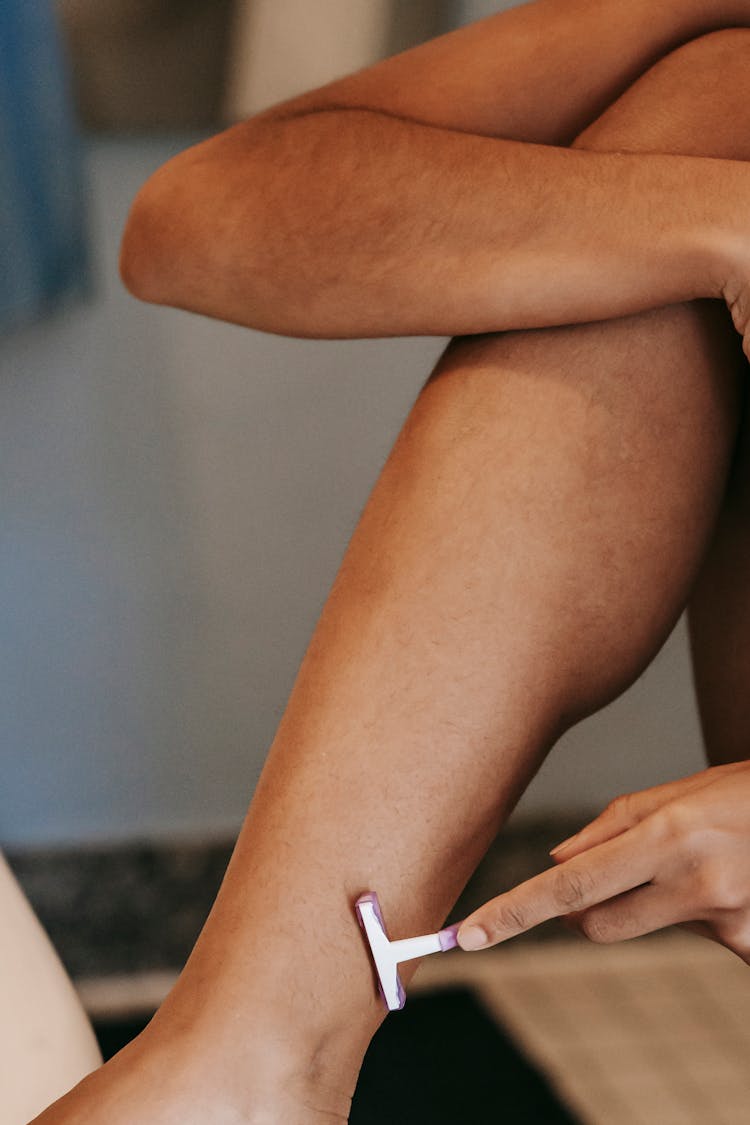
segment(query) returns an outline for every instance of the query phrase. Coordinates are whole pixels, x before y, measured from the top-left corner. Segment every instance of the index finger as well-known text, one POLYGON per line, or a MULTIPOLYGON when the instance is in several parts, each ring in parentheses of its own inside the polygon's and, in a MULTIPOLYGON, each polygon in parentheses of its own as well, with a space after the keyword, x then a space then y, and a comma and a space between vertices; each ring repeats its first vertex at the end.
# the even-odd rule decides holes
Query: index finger
POLYGON ((466 950, 485 948, 524 932, 549 919, 591 907, 648 882, 654 877, 657 860, 654 854, 652 826, 647 819, 620 835, 604 842, 532 878, 483 905, 461 923, 457 936, 460 947, 466 950))

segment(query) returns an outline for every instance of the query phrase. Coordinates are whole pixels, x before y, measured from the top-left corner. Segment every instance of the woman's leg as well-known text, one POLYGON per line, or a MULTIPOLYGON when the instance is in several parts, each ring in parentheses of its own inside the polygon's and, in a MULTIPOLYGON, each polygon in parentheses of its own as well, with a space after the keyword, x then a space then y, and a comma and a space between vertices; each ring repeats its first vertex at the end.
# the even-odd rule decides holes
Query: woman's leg
POLYGON ((0 1050, 0 1120, 3 1125, 22 1125, 55 1099, 61 1096, 101 1063, 101 1057, 91 1028, 69 980, 5 860, 0 854, 0 1050))
POLYGON ((695 681, 707 755, 712 765, 747 759, 750 755, 750 415, 745 401, 741 431, 729 484, 715 535, 703 569, 691 595, 689 618, 695 681))
MULTIPOLYGON (((497 68, 497 54, 487 49, 488 21, 402 54, 347 80, 360 83, 361 95, 371 97, 387 88, 408 96, 408 103, 389 107, 445 128, 564 145, 615 96, 663 54, 687 40, 733 21, 750 23, 750 0, 665 0, 654 9, 649 0, 611 0, 601 3, 544 0, 494 17, 490 23, 504 43, 504 66, 497 68), (451 96, 441 100, 433 75, 438 71, 451 96), (387 72, 392 76, 386 84, 373 76, 387 72), (461 55, 453 45, 459 36, 464 44, 461 55), (471 58, 471 65, 463 65, 462 58, 471 58)), ((37 956, 39 946, 21 940, 13 951, 7 950, 9 969, 19 980, 32 962, 25 955, 31 947, 37 956)), ((12 1063, 16 1084, 42 1065, 41 1056, 31 1051, 25 1067, 12 1063)), ((69 1019, 78 1022, 82 1015, 71 991, 69 1019)), ((50 951, 50 972, 59 972, 59 966, 50 951)), ((15 1052, 24 1040, 14 1036, 15 1052)), ((35 1076, 31 1095, 40 1088, 35 1076)), ((0 1081, 0 1089, 11 1088, 0 1081)))
POLYGON ((271 332, 314 337, 457 335, 602 320, 700 297, 727 298, 750 352, 750 170, 743 163, 659 154, 573 151, 527 138, 573 140, 572 124, 591 121, 599 107, 660 54, 712 20, 750 17, 750 0, 542 0, 508 10, 262 113, 177 155, 152 176, 134 200, 122 242, 122 278, 136 296, 271 332))
MULTIPOLYGON (((308 650, 214 909, 176 988, 145 1035, 42 1121, 132 1121, 134 1100, 142 1121, 202 1120, 231 1120, 309 1122, 344 1118, 363 1052, 384 1015, 352 906, 358 893, 378 889, 394 937, 437 928, 559 731, 620 692, 654 655, 685 604, 716 522, 734 438, 740 354, 724 309, 712 303, 697 303, 603 324, 455 340, 417 401, 360 521, 308 650)), ((742 154, 749 124, 748 34, 738 31, 690 45, 666 59, 632 88, 580 141, 583 146, 742 154)))

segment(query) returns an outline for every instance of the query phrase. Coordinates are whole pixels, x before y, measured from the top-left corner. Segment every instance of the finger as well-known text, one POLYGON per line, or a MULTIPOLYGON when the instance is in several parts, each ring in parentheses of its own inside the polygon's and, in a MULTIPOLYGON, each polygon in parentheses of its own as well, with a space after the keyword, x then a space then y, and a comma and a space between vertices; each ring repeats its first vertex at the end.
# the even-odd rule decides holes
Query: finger
POLYGON ((670 926, 685 923, 690 919, 691 910, 685 905, 685 896, 658 884, 648 884, 578 913, 575 919, 575 928, 593 943, 606 944, 627 940, 649 934, 670 926))
POLYGON ((591 907, 648 882, 653 878, 659 857, 655 843, 653 822, 644 822, 626 833, 595 847, 559 866, 548 870, 483 905, 462 923, 457 934, 459 945, 465 950, 484 948, 528 930, 548 919, 591 907))
POLYGON ((708 771, 702 771, 689 777, 666 783, 644 790, 619 796, 606 807, 602 813, 576 834, 555 847, 550 853, 556 863, 566 861, 575 855, 615 837, 631 828, 672 800, 706 784, 708 771))

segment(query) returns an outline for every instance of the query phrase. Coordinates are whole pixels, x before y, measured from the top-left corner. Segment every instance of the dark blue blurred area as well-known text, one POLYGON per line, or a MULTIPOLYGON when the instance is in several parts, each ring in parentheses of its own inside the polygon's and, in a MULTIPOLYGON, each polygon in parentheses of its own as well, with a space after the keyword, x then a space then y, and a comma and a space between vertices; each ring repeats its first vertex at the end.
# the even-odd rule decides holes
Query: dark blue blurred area
POLYGON ((63 300, 87 293, 90 283, 86 229, 86 213, 81 143, 77 130, 64 51, 51 0, 2 0, 0 7, 0 330, 33 320, 57 307, 63 300))

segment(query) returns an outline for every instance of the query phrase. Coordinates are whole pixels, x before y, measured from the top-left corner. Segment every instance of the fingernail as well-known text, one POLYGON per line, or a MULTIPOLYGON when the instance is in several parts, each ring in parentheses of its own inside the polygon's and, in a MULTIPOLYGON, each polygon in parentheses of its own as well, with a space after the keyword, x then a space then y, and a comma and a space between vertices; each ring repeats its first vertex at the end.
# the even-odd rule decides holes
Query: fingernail
POLYGON ((576 833, 562 842, 552 849, 550 850, 549 855, 554 855, 556 854, 576 841, 580 833, 576 833))
POLYGON ((459 931, 457 936, 460 947, 466 951, 473 951, 478 950, 486 946, 489 942, 489 936, 482 927, 472 924, 459 931))

